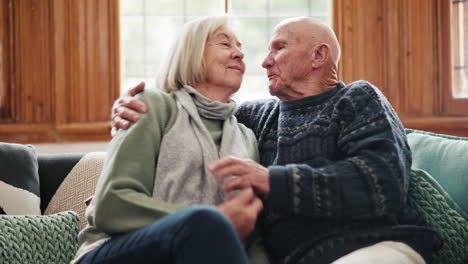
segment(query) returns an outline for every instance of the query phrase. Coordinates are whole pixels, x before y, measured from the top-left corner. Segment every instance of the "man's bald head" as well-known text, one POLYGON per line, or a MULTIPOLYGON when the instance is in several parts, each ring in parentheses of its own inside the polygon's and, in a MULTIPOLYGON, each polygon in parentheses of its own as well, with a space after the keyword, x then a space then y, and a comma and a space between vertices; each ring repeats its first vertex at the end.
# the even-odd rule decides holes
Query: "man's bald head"
POLYGON ((284 20, 278 25, 273 32, 269 45, 269 52, 261 66, 266 69, 270 83, 269 87, 270 93, 283 101, 297 100, 305 97, 315 95, 336 87, 338 80, 338 63, 340 56, 340 48, 335 35, 331 28, 321 22, 311 18, 301 17, 284 20))
POLYGON ((286 19, 279 23, 274 29, 273 34, 278 31, 283 30, 289 31, 294 36, 300 41, 305 41, 309 43, 311 47, 322 42, 330 47, 330 58, 332 63, 337 67, 340 56, 340 47, 335 34, 331 27, 316 19, 308 17, 296 17, 294 18, 286 19))

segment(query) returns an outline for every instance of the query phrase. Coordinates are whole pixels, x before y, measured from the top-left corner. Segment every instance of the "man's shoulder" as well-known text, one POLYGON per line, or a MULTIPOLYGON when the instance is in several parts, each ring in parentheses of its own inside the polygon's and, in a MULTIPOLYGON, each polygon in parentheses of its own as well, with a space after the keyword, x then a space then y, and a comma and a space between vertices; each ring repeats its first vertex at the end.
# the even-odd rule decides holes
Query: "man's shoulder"
POLYGON ((388 101, 379 89, 368 81, 359 80, 351 83, 347 85, 340 90, 336 99, 336 109, 340 109, 341 112, 352 113, 361 113, 365 112, 372 113, 376 114, 381 113, 390 107, 388 101))
POLYGON ((244 124, 251 129, 255 130, 255 129, 259 123, 258 122, 263 118, 270 115, 278 104, 279 101, 276 99, 261 99, 257 100, 253 100, 245 102, 239 105, 237 109, 235 114, 239 122, 244 124))
POLYGON ((270 110, 274 108, 279 102, 279 100, 274 98, 269 98, 271 99, 259 99, 246 101, 240 104, 238 108, 239 110, 244 111, 261 111, 270 110))
POLYGON ((358 80, 347 85, 346 86, 343 90, 345 94, 354 97, 356 97, 356 99, 359 99, 363 97, 370 97, 374 99, 375 100, 379 100, 383 95, 379 89, 371 83, 367 81, 362 80, 358 80))

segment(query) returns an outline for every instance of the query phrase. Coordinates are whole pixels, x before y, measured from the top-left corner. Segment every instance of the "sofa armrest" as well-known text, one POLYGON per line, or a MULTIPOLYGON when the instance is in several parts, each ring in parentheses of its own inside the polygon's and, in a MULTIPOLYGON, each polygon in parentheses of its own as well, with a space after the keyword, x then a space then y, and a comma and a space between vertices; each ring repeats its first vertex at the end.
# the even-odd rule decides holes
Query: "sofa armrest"
POLYGON ((49 203, 52 197, 55 193, 57 189, 74 166, 86 153, 60 153, 58 154, 39 154, 38 157, 40 188, 41 200, 41 211, 43 212, 49 203))

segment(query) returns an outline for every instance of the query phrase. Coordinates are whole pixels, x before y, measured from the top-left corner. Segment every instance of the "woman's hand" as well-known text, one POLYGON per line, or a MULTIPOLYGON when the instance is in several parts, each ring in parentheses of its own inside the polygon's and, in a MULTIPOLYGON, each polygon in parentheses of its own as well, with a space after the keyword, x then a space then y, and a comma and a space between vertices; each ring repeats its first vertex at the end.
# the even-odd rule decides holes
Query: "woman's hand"
POLYGON ((131 88, 124 94, 120 98, 115 101, 112 107, 112 114, 111 118, 112 122, 111 135, 114 136, 119 129, 125 129, 129 128, 132 122, 136 122, 140 119, 140 114, 147 111, 146 105, 141 101, 133 97, 137 94, 143 91, 146 83, 142 82, 136 86, 131 88))
POLYGON ((263 204, 261 200, 257 197, 255 195, 252 188, 246 188, 237 195, 217 206, 217 208, 221 211, 230 219, 236 230, 239 236, 242 240, 247 237, 254 228, 259 214, 263 208, 263 204))

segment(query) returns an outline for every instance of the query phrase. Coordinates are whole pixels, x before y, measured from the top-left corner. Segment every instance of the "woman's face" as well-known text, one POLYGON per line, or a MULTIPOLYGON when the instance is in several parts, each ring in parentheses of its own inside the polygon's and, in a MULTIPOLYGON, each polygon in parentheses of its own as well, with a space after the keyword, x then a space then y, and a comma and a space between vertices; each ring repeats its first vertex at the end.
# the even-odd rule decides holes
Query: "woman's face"
POLYGON ((232 94, 237 91, 240 87, 245 69, 245 65, 243 61, 244 55, 241 50, 241 44, 230 28, 225 26, 221 26, 208 39, 205 47, 204 56, 204 62, 206 82, 207 85, 219 87, 221 89, 225 89, 230 90, 232 94))

